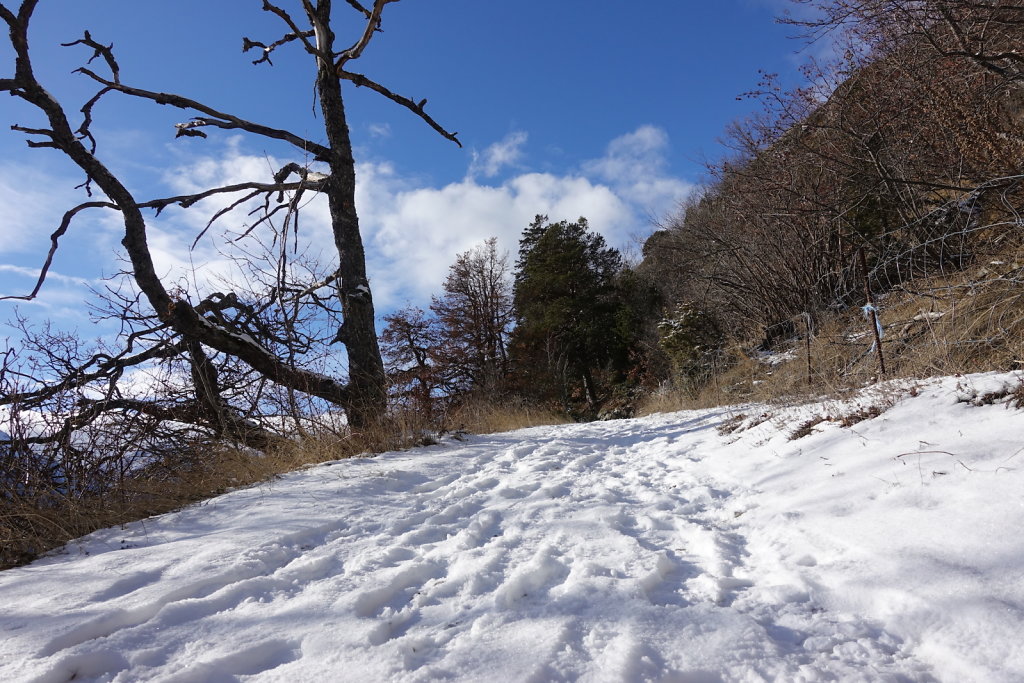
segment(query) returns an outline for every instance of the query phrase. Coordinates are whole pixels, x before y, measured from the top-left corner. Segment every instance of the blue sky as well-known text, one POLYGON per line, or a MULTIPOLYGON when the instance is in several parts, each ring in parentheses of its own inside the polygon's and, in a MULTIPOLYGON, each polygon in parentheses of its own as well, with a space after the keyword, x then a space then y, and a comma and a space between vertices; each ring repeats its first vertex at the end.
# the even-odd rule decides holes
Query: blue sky
MULTIPOLYGON (((428 110, 443 125, 460 133, 463 149, 441 138, 410 113, 370 92, 347 89, 349 117, 357 155, 360 207, 377 307, 382 312, 409 302, 424 305, 437 290, 454 256, 494 234, 513 253, 518 233, 536 213, 547 213, 555 220, 583 215, 614 244, 630 249, 702 179, 701 158, 719 155, 716 139, 729 121, 749 113, 757 103, 735 97, 757 85, 759 68, 794 80, 800 45, 772 20, 785 6, 783 0, 722 0, 715 3, 663 0, 640 4, 566 0, 406 0, 387 6, 383 29, 355 68, 409 97, 429 99, 428 110)), ((95 90, 84 77, 69 74, 89 56, 85 48, 58 48, 88 28, 97 40, 114 43, 124 83, 186 95, 239 115, 318 138, 308 58, 292 46, 275 54, 275 66, 252 66, 240 50, 242 35, 268 42, 281 35, 278 19, 260 11, 261 0, 149 2, 42 0, 31 35, 39 76, 73 113, 95 90)), ((95 112, 100 157, 119 172, 141 199, 243 179, 264 178, 278 165, 296 159, 289 148, 214 130, 208 140, 173 140, 173 124, 188 118, 180 111, 110 95, 95 112)), ((5 98, 0 113, 0 274, 2 294, 26 293, 62 210, 81 201, 76 171, 55 152, 26 149, 23 136, 8 131, 10 123, 35 124, 38 116, 12 98, 5 98)), ((94 214, 76 223, 54 265, 54 275, 38 302, 20 305, 24 313, 84 326, 83 289, 120 267, 113 259, 119 242, 116 215, 94 214)), ((206 219, 201 214, 170 210, 151 225, 152 244, 164 273, 198 285, 232 275, 222 233, 238 228, 243 216, 222 223, 192 251, 188 247, 206 219)), ((313 204, 308 222, 309 252, 330 255, 322 208, 313 204)), ((0 49, 0 72, 13 70, 10 51, 0 49)), ((357 16, 340 0, 335 13, 344 20, 357 16)), ((0 301, 0 320, 12 317, 13 303, 0 301)), ((340 43, 349 42, 345 21, 336 22, 340 43)))

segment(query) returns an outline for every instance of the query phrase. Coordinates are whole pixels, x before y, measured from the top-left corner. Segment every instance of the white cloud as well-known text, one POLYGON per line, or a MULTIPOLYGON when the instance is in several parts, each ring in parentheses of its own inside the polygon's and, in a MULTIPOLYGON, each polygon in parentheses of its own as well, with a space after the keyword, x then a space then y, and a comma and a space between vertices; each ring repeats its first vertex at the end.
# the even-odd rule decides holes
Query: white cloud
POLYGON ((669 145, 668 135, 663 129, 650 125, 644 125, 632 132, 614 139, 607 145, 605 157, 585 163, 584 168, 610 181, 619 182, 631 179, 638 174, 660 173, 666 165, 664 154, 669 145))
POLYGON ((387 138, 391 137, 392 132, 389 124, 385 122, 386 123, 373 123, 368 125, 368 131, 372 138, 387 138))
POLYGON ((663 129, 650 125, 644 125, 632 132, 616 138, 609 143, 604 156, 584 163, 583 172, 606 182, 625 200, 643 208, 650 215, 659 219, 673 211, 680 202, 694 190, 694 185, 667 174, 667 161, 666 156, 669 146, 669 137, 663 129))
MULTIPOLYGON (((412 302, 424 306, 438 290, 455 256, 494 235, 503 249, 515 252, 521 231, 540 213, 555 221, 583 216, 614 245, 623 246, 632 236, 650 229, 650 217, 666 214, 693 189, 691 185, 667 173, 668 134, 653 126, 643 126, 610 142, 603 157, 583 163, 578 171, 564 174, 522 172, 497 183, 481 181, 520 161, 527 134, 514 132, 473 158, 466 178, 440 187, 430 187, 399 173, 390 162, 360 163, 357 168, 357 203, 375 301, 381 312, 412 302)), ((151 247, 159 272, 185 278, 199 283, 242 277, 236 266, 217 249, 225 243, 224 230, 237 234, 243 227, 246 207, 221 220, 191 253, 188 249, 212 212, 230 203, 228 197, 217 197, 188 210, 168 209, 159 221, 151 221, 151 247)), ((166 175, 165 180, 179 193, 193 192, 216 185, 270 177, 283 161, 242 152, 236 139, 231 141, 221 155, 203 157, 166 175)), ((326 204, 321 198, 311 201, 302 212, 301 234, 310 254, 328 263, 336 260, 326 204)))
POLYGON ((611 237, 620 233, 633 219, 631 209, 608 188, 579 177, 532 173, 517 176, 497 186, 478 184, 472 177, 438 188, 399 189, 391 194, 379 190, 387 184, 388 170, 365 164, 359 170, 360 185, 357 200, 361 214, 375 299, 380 308, 400 307, 406 300, 423 305, 437 292, 454 257, 492 236, 498 237, 501 248, 515 251, 521 231, 539 214, 548 214, 552 220, 574 219, 584 214, 594 227, 611 237))
MULTIPOLYGON (((67 284, 89 286, 94 283, 88 279, 61 274, 51 269, 47 273, 46 281, 58 281, 67 284)), ((0 272, 6 272, 24 276, 28 278, 38 279, 41 269, 15 265, 11 264, 0 264, 0 272)))
MULTIPOLYGON (((610 142, 603 156, 562 174, 521 171, 498 181, 484 179, 521 162, 526 133, 512 133, 472 160, 469 173, 461 180, 438 187, 424 185, 420 179, 404 175, 388 162, 360 163, 357 168, 357 204, 377 310, 382 313, 411 301, 424 306, 438 290, 455 256, 494 235, 514 256, 521 231, 540 213, 555 221, 583 216, 615 246, 624 246, 633 236, 650 231, 650 216, 662 216, 691 191, 692 186, 667 172, 668 135, 655 126, 643 126, 610 142)), ((219 220, 194 249, 191 245, 213 212, 231 203, 229 196, 217 196, 188 209, 171 206, 149 222, 149 243, 157 269, 169 286, 187 283, 190 291, 220 288, 224 279, 240 280, 245 276, 228 255, 240 248, 256 249, 258 240, 269 241, 269 228, 263 225, 239 246, 231 241, 254 219, 246 215, 255 203, 239 208, 219 220)), ((189 193, 223 184, 254 180, 268 181, 283 162, 263 155, 247 154, 235 138, 215 152, 195 159, 163 174, 169 193, 189 193)), ((311 196, 301 216, 299 239, 310 256, 330 267, 337 259, 325 200, 311 196)), ((119 214, 106 212, 90 222, 88 242, 83 242, 84 232, 65 247, 86 251, 93 269, 111 271, 111 257, 123 230, 119 214)), ((99 274, 65 267, 61 270, 88 278, 99 274)))
POLYGON ((508 166, 513 166, 519 163, 523 156, 522 148, 528 140, 527 132, 515 131, 506 136, 503 140, 489 145, 481 154, 473 150, 472 157, 472 162, 469 169, 469 175, 473 177, 482 176, 489 178, 497 176, 502 169, 508 166))
MULTIPOLYGON (((27 296, 34 287, 50 245, 51 234, 58 226, 64 212, 81 202, 89 200, 83 190, 74 188, 82 180, 48 173, 42 170, 0 163, 0 252, 5 262, 0 264, 0 296, 27 296)), ((45 282, 37 297, 30 301, 16 299, 0 301, 0 322, 13 318, 16 306, 29 316, 57 320, 63 328, 88 324, 88 312, 82 303, 90 297, 89 286, 98 284, 98 261, 112 252, 96 247, 103 239, 99 226, 104 214, 113 213, 107 209, 91 209, 78 214, 63 237, 45 282)), ((96 193, 92 200, 103 200, 102 195, 96 193)))
POLYGON ((34 251, 49 242, 49 236, 59 225, 63 212, 85 199, 78 197, 85 194, 72 188, 81 181, 51 177, 40 171, 4 164, 0 168, 0 253, 34 251))
MULTIPOLYGON (((241 136, 232 136, 226 142, 223 151, 191 159, 179 166, 169 170, 163 174, 163 179, 173 191, 183 194, 196 192, 221 185, 256 180, 270 182, 274 173, 285 163, 266 155, 256 155, 244 153, 241 148, 242 140, 241 136)), ((226 205, 229 201, 222 197, 217 200, 226 205)))
POLYGON ((671 212, 695 187, 667 172, 668 135, 655 126, 643 126, 610 142, 603 157, 583 163, 577 172, 564 174, 523 172, 498 183, 485 183, 478 178, 495 176, 502 167, 519 162, 526 133, 513 133, 474 158, 466 178, 439 188, 418 186, 400 177, 390 164, 360 164, 357 174, 357 197, 377 307, 386 310, 410 301, 423 306, 438 290, 455 256, 494 235, 502 248, 515 252, 521 232, 537 214, 546 214, 554 221, 584 217, 614 245, 624 246, 631 237, 649 231, 651 217, 659 218, 671 212))
MULTIPOLYGON (((188 283, 190 291, 206 292, 223 287, 225 282, 244 283, 247 276, 232 257, 250 253, 263 253, 263 245, 271 244, 271 230, 282 228, 284 212, 277 215, 270 224, 263 224, 234 244, 261 215, 262 198, 250 200, 221 217, 207 230, 207 223, 216 212, 229 206, 244 195, 240 193, 219 195, 206 199, 187 209, 171 205, 157 218, 148 220, 149 245, 157 271, 166 281, 188 283)), ((165 173, 164 180, 176 193, 187 194, 225 185, 255 181, 269 183, 285 162, 266 155, 245 154, 240 147, 240 138, 231 138, 221 155, 201 157, 165 173)), ((321 250, 333 244, 324 202, 311 192, 303 197, 304 210, 300 217, 301 243, 314 246, 306 252, 321 250)))
MULTIPOLYGON (((92 296, 90 287, 98 286, 99 282, 64 274, 51 269, 48 273, 45 284, 34 300, 15 299, 2 301, 6 306, 0 307, 0 323, 10 323, 15 318, 13 314, 15 308, 35 323, 42 323, 48 318, 56 322, 59 329, 87 328, 90 335, 96 334, 96 330, 89 318, 89 310, 82 304, 92 296)), ((31 267, 5 263, 0 265, 0 296, 24 296, 29 294, 35 285, 40 273, 39 266, 31 267)), ((6 333, 0 333, 0 340, 10 339, 6 333)), ((0 325, 0 330, 4 329, 5 325, 0 325)))

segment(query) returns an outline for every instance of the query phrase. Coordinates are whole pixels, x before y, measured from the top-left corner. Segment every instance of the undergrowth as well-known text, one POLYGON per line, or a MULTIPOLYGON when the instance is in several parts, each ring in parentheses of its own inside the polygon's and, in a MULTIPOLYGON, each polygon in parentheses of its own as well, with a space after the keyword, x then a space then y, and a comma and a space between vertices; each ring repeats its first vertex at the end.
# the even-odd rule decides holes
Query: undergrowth
POLYGON ((696 388, 690 384, 662 389, 640 402, 637 415, 747 403, 789 404, 829 397, 840 397, 885 379, 914 378, 1024 369, 1024 249, 1014 246, 988 262, 952 275, 906 281, 899 289, 878 296, 876 302, 884 334, 881 345, 887 371, 882 375, 870 328, 858 307, 821 316, 808 343, 805 333, 782 342, 768 351, 756 349, 760 340, 734 340, 726 352, 726 369, 696 388))

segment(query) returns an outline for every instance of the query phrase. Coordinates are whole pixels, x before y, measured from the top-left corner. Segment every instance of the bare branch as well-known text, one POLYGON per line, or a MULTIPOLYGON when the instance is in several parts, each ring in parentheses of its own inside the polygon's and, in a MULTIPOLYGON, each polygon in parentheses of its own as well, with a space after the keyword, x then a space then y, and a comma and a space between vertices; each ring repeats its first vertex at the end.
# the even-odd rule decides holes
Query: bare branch
MULTIPOLYGON (((103 354, 96 354, 78 366, 70 367, 62 379, 56 383, 44 385, 31 391, 4 394, 0 396, 0 405, 39 405, 60 393, 84 387, 99 380, 119 377, 127 369, 154 360, 176 356, 184 350, 184 341, 165 340, 134 356, 128 356, 126 351, 114 356, 103 354)), ((162 326, 155 329, 161 329, 166 326, 162 326)))
MULTIPOLYGON (((223 194, 231 194, 248 191, 245 195, 214 213, 192 244, 192 249, 217 220, 247 202, 262 194, 267 194, 268 200, 265 209, 269 204, 269 196, 278 193, 278 202, 283 202, 284 193, 292 191, 301 192, 306 189, 320 191, 328 176, 325 175, 313 172, 295 162, 288 164, 275 174, 275 184, 251 182, 219 187, 188 195, 181 195, 138 203, 139 208, 156 208, 158 216, 168 205, 176 204, 183 208, 187 208, 204 199, 223 194), (297 173, 303 179, 297 182, 287 183, 282 181, 291 173, 297 173)), ((266 217, 250 227, 242 236, 248 235, 252 230, 266 219, 266 217)), ((294 199, 287 204, 294 205, 297 201, 294 199)))
POLYGON ((305 187, 317 189, 320 184, 327 179, 327 175, 313 171, 307 167, 294 162, 291 162, 282 167, 274 176, 275 183, 283 183, 286 178, 293 174, 298 175, 302 180, 305 187))
POLYGON ((340 272, 336 270, 323 279, 309 285, 303 289, 297 291, 287 290, 289 294, 292 294, 291 299, 298 300, 334 283, 340 276, 340 272))
POLYGON ((15 124, 9 128, 16 131, 25 133, 29 135, 43 136, 53 138, 55 134, 51 129, 42 129, 30 128, 15 124))
POLYGON ((60 226, 50 236, 51 245, 35 286, 28 295, 16 296, 1 296, 0 300, 17 300, 30 301, 35 299, 44 283, 58 247, 60 238, 66 233, 74 217, 80 212, 89 208, 118 208, 114 204, 107 202, 87 202, 71 209, 64 214, 60 226))
POLYGON ((243 52, 247 52, 253 49, 259 48, 262 52, 262 56, 252 62, 255 65, 265 62, 274 65, 270 58, 271 53, 277 48, 288 43, 301 39, 307 46, 307 50, 309 45, 307 39, 314 36, 314 31, 311 30, 299 33, 292 32, 287 34, 280 39, 268 45, 258 41, 254 41, 246 37, 243 38, 243 52))
POLYGON ((253 191, 236 200, 214 213, 200 232, 196 236, 190 248, 194 249, 200 240, 218 219, 234 210, 239 206, 256 197, 262 192, 258 191, 253 191))
POLYGON ((24 444, 41 444, 64 443, 70 438, 73 432, 93 422, 102 415, 112 413, 137 412, 160 420, 188 424, 208 429, 218 436, 225 436, 260 450, 265 450, 282 441, 283 437, 276 435, 245 419, 228 413, 213 415, 206 406, 196 401, 168 405, 155 401, 126 398, 83 399, 79 401, 77 412, 66 420, 60 429, 44 435, 22 437, 17 440, 24 444))
POLYGON ((346 62, 353 60, 358 59, 369 43, 373 36, 380 28, 381 16, 385 5, 396 0, 375 0, 373 8, 367 17, 366 26, 362 35, 353 46, 342 52, 335 62, 335 67, 340 76, 346 62))
POLYGON ((87 68, 81 67, 78 71, 113 90, 132 96, 150 100, 162 105, 169 105, 182 109, 191 109, 207 115, 212 119, 195 119, 202 122, 194 125, 210 125, 225 129, 238 129, 258 135, 287 142, 304 151, 315 155, 317 159, 325 159, 331 152, 322 145, 305 139, 288 131, 261 125, 215 109, 197 101, 174 94, 149 91, 124 85, 104 78, 87 68))
POLYGON ((176 301, 170 308, 169 317, 176 329, 199 340, 211 347, 238 358, 271 380, 283 385, 295 388, 338 405, 346 405, 350 392, 346 386, 332 378, 319 373, 294 367, 282 361, 250 338, 220 327, 201 317, 194 307, 183 301, 176 301))
POLYGON ((462 147, 461 142, 457 139, 458 132, 448 132, 428 114, 424 110, 427 100, 423 99, 418 102, 393 92, 384 86, 372 80, 361 74, 339 70, 338 76, 353 83, 358 87, 366 87, 384 96, 394 102, 408 109, 425 121, 428 125, 445 138, 462 147))
POLYGON ((16 16, 4 5, 0 3, 0 16, 7 24, 13 28, 18 20, 16 16))
POLYGON ((313 45, 307 38, 315 36, 315 31, 304 31, 300 29, 289 14, 281 8, 274 5, 267 0, 264 0, 262 9, 272 13, 281 18, 290 29, 293 35, 302 42, 308 52, 322 59, 328 59, 329 57, 321 53, 318 45, 313 45))
POLYGON ((362 14, 367 19, 371 19, 371 12, 364 7, 358 0, 346 0, 347 3, 362 14))
POLYGON ((77 131, 80 137, 89 140, 90 144, 90 152, 95 153, 97 145, 96 141, 90 130, 92 122, 92 111, 96 103, 106 94, 111 91, 111 88, 103 88, 86 103, 81 109, 83 116, 83 120, 77 131))
POLYGON ((302 187, 313 189, 318 189, 318 184, 314 181, 302 181, 290 183, 269 183, 249 182, 213 188, 198 193, 155 199, 138 203, 138 208, 154 208, 161 211, 168 206, 175 204, 187 208, 204 199, 221 194, 230 194, 245 191, 250 191, 256 194, 282 192, 296 190, 302 187))
POLYGON ((105 46, 93 40, 88 30, 85 30, 83 38, 72 42, 60 44, 64 47, 70 47, 81 44, 93 49, 94 53, 86 63, 91 64, 96 58, 102 57, 110 69, 115 82, 120 82, 119 71, 119 67, 113 54, 113 43, 105 46))

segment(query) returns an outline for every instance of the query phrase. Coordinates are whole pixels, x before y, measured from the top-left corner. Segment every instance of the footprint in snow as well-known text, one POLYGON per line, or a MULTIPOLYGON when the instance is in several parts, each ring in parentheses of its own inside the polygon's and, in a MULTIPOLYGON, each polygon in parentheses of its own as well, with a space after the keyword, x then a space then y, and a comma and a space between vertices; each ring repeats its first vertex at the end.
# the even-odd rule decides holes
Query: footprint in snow
POLYGON ((569 568, 557 558, 559 552, 550 545, 540 549, 530 561, 512 571, 511 575, 494 591, 494 599, 496 604, 503 607, 510 608, 525 600, 536 600, 549 594, 552 589, 563 583, 570 573, 569 568))
POLYGON ((135 572, 117 581, 105 589, 95 594, 89 601, 93 602, 104 602, 129 595, 158 581, 162 576, 162 571, 151 571, 147 572, 135 572))

